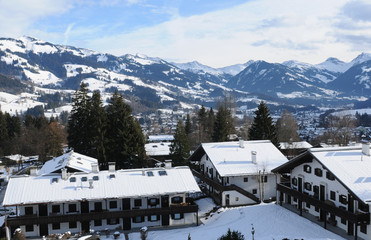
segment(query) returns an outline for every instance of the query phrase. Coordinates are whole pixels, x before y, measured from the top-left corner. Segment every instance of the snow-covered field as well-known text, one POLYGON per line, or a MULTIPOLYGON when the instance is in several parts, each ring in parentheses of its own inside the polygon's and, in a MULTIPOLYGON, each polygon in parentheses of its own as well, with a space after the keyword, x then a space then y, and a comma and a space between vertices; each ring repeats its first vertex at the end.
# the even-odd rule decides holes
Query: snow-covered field
MULTIPOLYGON (((220 213, 215 213, 210 217, 207 220, 203 219, 204 225, 173 229, 165 229, 153 230, 149 229, 147 240, 187 240, 190 233, 192 240, 216 240, 221 236, 227 232, 228 228, 239 231, 244 235, 246 240, 251 238, 251 228, 253 223, 255 230, 255 239, 263 240, 282 239, 286 238, 291 239, 303 239, 307 240, 322 239, 343 239, 343 238, 326 230, 320 226, 285 209, 275 204, 263 204, 251 206, 227 209, 221 209, 220 213)), ((140 240, 140 236, 139 231, 128 235, 130 240, 140 240)), ((113 239, 113 236, 109 237, 102 236, 102 239, 113 239)), ((203 202, 201 206, 206 207, 211 205, 203 202)), ((125 239, 122 233, 119 239, 125 239)))

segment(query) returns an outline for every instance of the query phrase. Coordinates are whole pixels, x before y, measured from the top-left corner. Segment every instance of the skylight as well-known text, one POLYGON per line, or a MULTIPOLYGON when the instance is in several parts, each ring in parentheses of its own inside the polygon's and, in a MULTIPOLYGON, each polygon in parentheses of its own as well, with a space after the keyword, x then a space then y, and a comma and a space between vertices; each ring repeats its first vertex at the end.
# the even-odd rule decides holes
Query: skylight
POLYGON ((99 176, 93 176, 93 179, 94 181, 98 181, 99 180, 99 176))
POLYGON ((82 182, 86 182, 87 181, 87 177, 82 177, 81 180, 82 182))
POLYGON ((167 172, 163 170, 158 172, 160 176, 166 176, 167 174, 167 172))
POLYGON ((76 182, 76 177, 71 177, 70 180, 70 182, 76 182))
POLYGON ((154 176, 153 172, 152 171, 148 171, 147 174, 147 176, 154 176))

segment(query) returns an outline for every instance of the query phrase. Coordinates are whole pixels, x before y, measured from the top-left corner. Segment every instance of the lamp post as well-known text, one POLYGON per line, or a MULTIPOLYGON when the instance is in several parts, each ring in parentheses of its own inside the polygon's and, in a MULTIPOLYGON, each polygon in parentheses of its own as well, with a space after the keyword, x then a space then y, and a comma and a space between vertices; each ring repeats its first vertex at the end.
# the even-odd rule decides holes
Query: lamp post
POLYGON ((254 240, 255 229, 254 228, 253 224, 251 224, 252 226, 251 232, 252 236, 252 240, 254 240))

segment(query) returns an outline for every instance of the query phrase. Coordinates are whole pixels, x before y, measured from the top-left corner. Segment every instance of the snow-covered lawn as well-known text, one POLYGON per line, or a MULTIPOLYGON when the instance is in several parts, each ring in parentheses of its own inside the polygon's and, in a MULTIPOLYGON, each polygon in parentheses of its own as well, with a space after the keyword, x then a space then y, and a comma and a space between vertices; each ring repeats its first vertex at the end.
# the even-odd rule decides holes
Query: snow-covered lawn
MULTIPOLYGON (((165 229, 153 230, 149 229, 147 240, 187 240, 189 232, 192 240, 216 240, 222 235, 226 233, 228 229, 240 231, 244 235, 246 240, 251 239, 251 224, 253 224, 255 231, 255 239, 264 240, 270 240, 274 239, 279 240, 286 238, 291 239, 303 239, 307 240, 330 239, 343 239, 343 238, 326 230, 320 226, 285 209, 275 204, 263 204, 259 205, 227 209, 222 209, 219 213, 215 213, 205 221, 203 225, 174 229, 165 229)), ((140 240, 140 236, 139 231, 129 235, 129 240, 140 240)), ((109 238, 103 236, 102 239, 113 239, 113 235, 109 238)), ((119 239, 124 239, 123 233, 119 239)))

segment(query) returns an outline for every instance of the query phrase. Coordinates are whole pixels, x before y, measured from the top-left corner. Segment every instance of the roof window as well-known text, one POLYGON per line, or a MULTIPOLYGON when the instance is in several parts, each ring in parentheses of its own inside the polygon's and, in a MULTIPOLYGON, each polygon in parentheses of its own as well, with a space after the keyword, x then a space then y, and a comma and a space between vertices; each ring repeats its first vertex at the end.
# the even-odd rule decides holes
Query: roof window
POLYGON ((76 162, 80 164, 83 165, 83 163, 79 161, 76 162))
POLYGON ((76 177, 71 177, 70 180, 70 182, 76 182, 76 177))
POLYGON ((99 180, 99 176, 93 176, 93 179, 94 181, 98 181, 99 180))
POLYGON ((52 183, 57 183, 58 182, 58 178, 52 178, 52 183))
POLYGON ((86 182, 87 181, 87 177, 82 177, 81 180, 82 182, 86 182))
POLYGON ((153 172, 152 171, 149 171, 147 172, 147 176, 151 177, 149 176, 154 176, 153 172))
POLYGON ((115 178, 115 174, 110 174, 109 177, 110 179, 115 178))
POLYGON ((163 170, 162 170, 158 172, 160 176, 166 176, 167 174, 167 172, 163 170))

